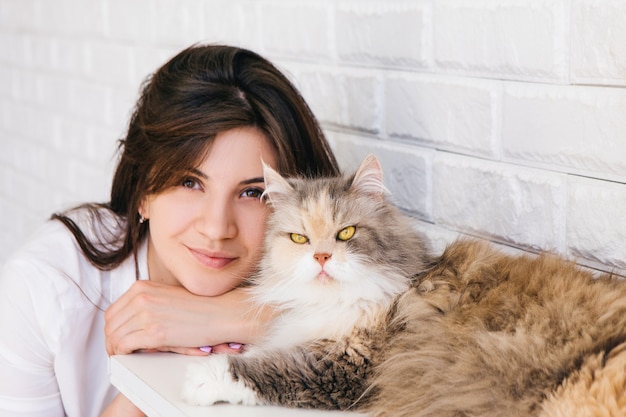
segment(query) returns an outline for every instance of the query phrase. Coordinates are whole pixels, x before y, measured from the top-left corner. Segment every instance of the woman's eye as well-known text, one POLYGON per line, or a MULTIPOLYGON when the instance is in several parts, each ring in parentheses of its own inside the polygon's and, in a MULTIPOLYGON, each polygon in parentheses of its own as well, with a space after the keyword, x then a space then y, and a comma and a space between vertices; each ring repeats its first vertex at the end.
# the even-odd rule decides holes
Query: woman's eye
POLYGON ((200 186, 199 185, 198 181, 193 178, 186 178, 182 181, 181 185, 186 188, 192 189, 196 189, 200 186))
POLYGON ((263 190, 257 188, 253 188, 251 189, 247 189, 242 192, 242 197, 260 199, 263 193, 263 190))

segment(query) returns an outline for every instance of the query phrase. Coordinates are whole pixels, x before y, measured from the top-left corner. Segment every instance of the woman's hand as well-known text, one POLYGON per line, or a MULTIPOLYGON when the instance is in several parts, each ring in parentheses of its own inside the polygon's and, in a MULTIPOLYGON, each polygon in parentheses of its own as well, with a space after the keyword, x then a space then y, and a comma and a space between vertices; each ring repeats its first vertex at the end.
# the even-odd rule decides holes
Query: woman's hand
POLYGON ((190 355, 208 355, 198 347, 213 346, 212 352, 238 351, 236 344, 234 349, 228 346, 227 342, 250 343, 258 340, 271 316, 270 309, 258 311, 248 299, 247 293, 241 289, 236 289, 215 297, 207 297, 195 295, 183 288, 143 280, 134 282, 129 290, 108 308, 105 314, 105 331, 107 352, 111 355, 116 354, 125 354, 140 350, 157 351, 170 351, 190 355))
POLYGON ((145 414, 139 409, 129 400, 122 394, 118 394, 100 416, 101 417, 145 417, 145 414))

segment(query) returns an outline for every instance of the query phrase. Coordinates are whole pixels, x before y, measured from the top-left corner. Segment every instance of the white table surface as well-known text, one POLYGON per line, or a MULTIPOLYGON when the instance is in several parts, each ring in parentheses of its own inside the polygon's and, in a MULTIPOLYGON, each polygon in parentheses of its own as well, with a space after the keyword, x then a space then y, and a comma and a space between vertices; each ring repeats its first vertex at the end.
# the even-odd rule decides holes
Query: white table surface
POLYGON ((120 355, 112 356, 110 360, 110 376, 112 384, 143 411, 149 417, 193 417, 197 416, 210 417, 329 417, 363 416, 365 414, 331 411, 296 409, 268 406, 245 406, 225 404, 203 407, 186 404, 179 398, 184 374, 188 364, 199 358, 169 353, 136 353, 131 355, 120 355))

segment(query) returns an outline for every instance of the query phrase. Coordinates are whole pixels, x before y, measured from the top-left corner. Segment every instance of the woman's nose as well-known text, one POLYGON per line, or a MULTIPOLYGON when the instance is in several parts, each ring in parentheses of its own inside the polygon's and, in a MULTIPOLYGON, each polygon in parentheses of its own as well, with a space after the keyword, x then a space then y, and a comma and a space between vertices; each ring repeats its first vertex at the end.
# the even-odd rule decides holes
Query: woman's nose
POLYGON ((227 198, 220 198, 215 196, 211 198, 207 198, 207 202, 203 207, 198 219, 198 230, 203 234, 212 240, 221 240, 234 238, 237 234, 237 227, 234 212, 234 208, 227 198))

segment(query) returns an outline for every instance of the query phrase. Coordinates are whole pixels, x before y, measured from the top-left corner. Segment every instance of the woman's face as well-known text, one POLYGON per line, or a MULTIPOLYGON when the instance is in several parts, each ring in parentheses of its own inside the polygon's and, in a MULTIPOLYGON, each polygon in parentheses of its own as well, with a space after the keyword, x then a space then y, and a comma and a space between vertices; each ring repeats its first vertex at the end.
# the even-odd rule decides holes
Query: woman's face
POLYGON ((193 293, 206 296, 219 295, 235 287, 255 270, 260 256, 268 208, 259 200, 264 190, 263 172, 261 160, 273 167, 277 166, 277 155, 266 136, 258 128, 244 127, 220 133, 212 145, 208 155, 180 184, 161 193, 147 197, 141 206, 140 213, 149 221, 148 260, 150 279, 184 287, 193 293))

